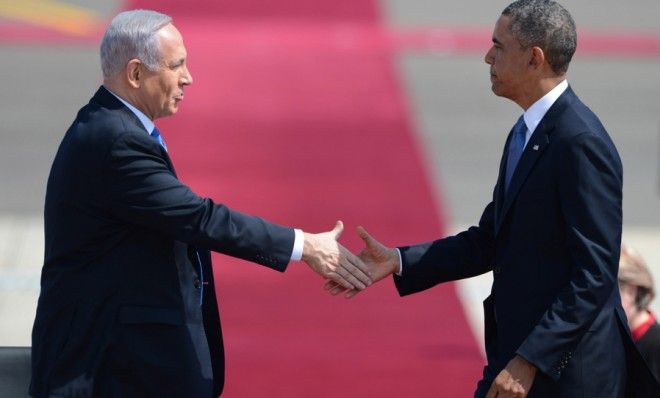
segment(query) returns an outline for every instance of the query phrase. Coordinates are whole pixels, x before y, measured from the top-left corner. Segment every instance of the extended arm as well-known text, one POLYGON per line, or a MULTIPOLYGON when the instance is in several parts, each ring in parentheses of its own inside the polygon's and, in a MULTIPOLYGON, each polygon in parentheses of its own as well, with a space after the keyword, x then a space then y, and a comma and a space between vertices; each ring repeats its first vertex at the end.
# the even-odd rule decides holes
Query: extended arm
MULTIPOLYGON (((241 213, 197 195, 173 175, 164 159, 155 151, 149 137, 143 137, 125 133, 111 147, 104 162, 105 168, 103 177, 107 188, 98 195, 97 202, 114 216, 128 223, 139 225, 178 240, 267 266, 283 272, 290 261, 294 242, 294 230, 289 228, 268 222, 260 218, 241 213)), ((318 273, 337 282, 346 287, 361 289, 370 283, 363 264, 336 241, 344 226, 338 223, 334 230, 319 234, 304 234, 303 259, 318 273)))
MULTIPOLYGON (((358 255, 369 269, 374 282, 381 280, 390 274, 394 274, 394 282, 400 294, 405 295, 421 291, 446 281, 461 279, 485 273, 491 269, 493 238, 493 228, 494 206, 492 202, 485 209, 478 226, 473 227, 455 236, 417 245, 402 247, 397 249, 386 247, 368 234, 363 228, 359 227, 357 232, 365 243, 365 249, 358 255), (402 275, 397 275, 400 265, 402 265, 402 275)), ((327 283, 325 287, 333 296, 346 290, 333 283, 327 283)), ((356 295, 356 291, 349 291, 346 295, 347 299, 356 295)))

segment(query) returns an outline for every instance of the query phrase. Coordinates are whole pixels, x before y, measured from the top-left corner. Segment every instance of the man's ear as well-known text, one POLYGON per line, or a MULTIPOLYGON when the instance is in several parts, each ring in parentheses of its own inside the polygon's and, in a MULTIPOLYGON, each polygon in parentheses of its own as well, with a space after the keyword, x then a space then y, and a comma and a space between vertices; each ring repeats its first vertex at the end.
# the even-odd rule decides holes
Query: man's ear
POLYGON ((125 72, 128 83, 131 87, 135 88, 139 88, 141 85, 141 78, 143 78, 142 69, 142 64, 140 60, 136 59, 131 59, 127 64, 125 68, 125 72))
POLYGON ((535 45, 532 49, 529 65, 534 68, 538 68, 542 66, 546 60, 545 59, 545 55, 543 51, 540 47, 536 46, 535 45))

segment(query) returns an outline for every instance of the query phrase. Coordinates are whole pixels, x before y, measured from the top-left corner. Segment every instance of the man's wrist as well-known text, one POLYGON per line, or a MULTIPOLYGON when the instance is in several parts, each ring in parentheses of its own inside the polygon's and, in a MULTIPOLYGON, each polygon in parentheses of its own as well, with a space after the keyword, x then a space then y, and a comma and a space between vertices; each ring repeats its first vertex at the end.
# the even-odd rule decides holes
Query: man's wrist
POLYGON ((397 275, 400 276, 402 275, 402 259, 400 251, 398 248, 393 248, 395 249, 392 249, 393 254, 392 267, 393 265, 392 273, 397 275))
POLYGON ((301 260, 307 262, 312 254, 311 253, 313 252, 314 248, 313 242, 314 238, 313 234, 312 234, 305 232, 303 234, 303 247, 301 255, 301 260))
POLYGON ((303 231, 299 229, 294 229, 295 238, 291 256, 290 261, 298 261, 302 259, 304 249, 305 235, 303 231))

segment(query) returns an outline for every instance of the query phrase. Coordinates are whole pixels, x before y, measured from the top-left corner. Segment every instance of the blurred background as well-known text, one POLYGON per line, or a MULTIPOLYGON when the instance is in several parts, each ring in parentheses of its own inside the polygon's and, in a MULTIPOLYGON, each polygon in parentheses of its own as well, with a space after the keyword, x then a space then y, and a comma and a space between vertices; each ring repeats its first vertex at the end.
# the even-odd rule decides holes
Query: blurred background
MULTIPOLYGON (((397 245, 435 239, 476 223, 491 196, 506 135, 521 112, 516 105, 491 93, 487 66, 483 61, 494 23, 508 1, 378 0, 133 0, 0 0, 0 187, 0 346, 29 345, 43 257, 42 211, 48 172, 59 142, 78 109, 87 102, 101 83, 98 45, 105 26, 119 10, 149 7, 172 15, 186 42, 194 85, 188 88, 179 115, 156 122, 166 138, 180 178, 197 192, 237 209, 313 232, 330 229, 339 218, 347 225, 341 241, 354 251, 362 249, 353 229, 361 224, 386 244, 397 245)), ((301 264, 292 264, 284 275, 219 255, 214 258, 227 355, 227 397, 364 395, 433 397, 470 395, 483 367, 481 302, 490 291, 490 275, 441 286, 406 299, 399 299, 388 279, 351 301, 326 296, 321 281, 301 264)), ((624 240, 639 251, 660 279, 660 56, 660 2, 652 0, 629 2, 605 0, 565 3, 578 25, 578 50, 569 70, 569 81, 580 98, 599 115, 619 149, 624 166, 624 240)))

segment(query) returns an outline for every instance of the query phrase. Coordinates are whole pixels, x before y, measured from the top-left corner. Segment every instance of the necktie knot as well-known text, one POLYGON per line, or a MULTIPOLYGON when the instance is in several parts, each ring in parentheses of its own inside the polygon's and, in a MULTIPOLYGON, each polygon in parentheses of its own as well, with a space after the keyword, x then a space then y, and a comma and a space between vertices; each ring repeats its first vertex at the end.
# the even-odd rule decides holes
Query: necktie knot
POLYGON ((150 134, 152 138, 154 138, 167 152, 167 147, 163 138, 160 132, 157 127, 154 127, 154 128, 150 134))

